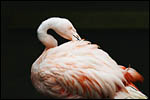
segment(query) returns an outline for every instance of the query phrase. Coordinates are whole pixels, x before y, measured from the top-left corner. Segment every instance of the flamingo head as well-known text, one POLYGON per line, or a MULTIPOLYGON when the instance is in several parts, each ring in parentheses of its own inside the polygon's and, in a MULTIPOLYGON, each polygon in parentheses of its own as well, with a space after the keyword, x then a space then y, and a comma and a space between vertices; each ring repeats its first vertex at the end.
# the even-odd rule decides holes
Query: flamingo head
POLYGON ((53 18, 50 18, 44 21, 43 24, 44 25, 48 25, 45 27, 50 27, 52 29, 58 34, 64 38, 70 40, 81 40, 81 39, 76 30, 72 24, 68 19, 56 17, 51 17, 53 18))

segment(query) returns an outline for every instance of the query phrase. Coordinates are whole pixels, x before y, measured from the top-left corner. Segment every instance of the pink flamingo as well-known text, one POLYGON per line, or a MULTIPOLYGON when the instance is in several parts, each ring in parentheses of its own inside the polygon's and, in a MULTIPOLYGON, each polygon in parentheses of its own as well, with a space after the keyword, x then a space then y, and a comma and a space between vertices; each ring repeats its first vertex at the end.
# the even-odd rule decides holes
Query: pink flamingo
POLYGON ((127 68, 123 66, 118 65, 106 52, 98 48, 98 45, 92 44, 88 41, 81 39, 76 30, 73 26, 70 21, 64 18, 54 17, 48 19, 42 23, 39 27, 37 31, 39 40, 43 43, 46 47, 40 57, 33 63, 31 71, 31 79, 34 86, 38 91, 46 95, 55 97, 56 98, 71 98, 75 99, 80 98, 107 98, 116 99, 121 98, 119 99, 132 98, 141 98, 146 99, 147 97, 136 88, 132 82, 138 81, 142 81, 143 77, 135 70, 132 68, 127 68), (61 45, 57 46, 57 40, 46 32, 48 29, 52 29, 61 36, 66 39, 72 40, 61 45))

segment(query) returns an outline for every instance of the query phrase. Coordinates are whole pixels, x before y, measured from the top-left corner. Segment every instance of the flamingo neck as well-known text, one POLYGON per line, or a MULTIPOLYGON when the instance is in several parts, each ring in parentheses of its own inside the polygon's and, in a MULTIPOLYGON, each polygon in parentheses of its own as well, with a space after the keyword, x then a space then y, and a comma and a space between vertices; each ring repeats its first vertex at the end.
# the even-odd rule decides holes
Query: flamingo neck
POLYGON ((47 47, 45 48, 52 48, 57 46, 57 40, 52 36, 48 34, 47 33, 48 28, 49 29, 53 29, 54 30, 51 23, 43 22, 39 27, 37 31, 38 35, 38 39, 47 47))

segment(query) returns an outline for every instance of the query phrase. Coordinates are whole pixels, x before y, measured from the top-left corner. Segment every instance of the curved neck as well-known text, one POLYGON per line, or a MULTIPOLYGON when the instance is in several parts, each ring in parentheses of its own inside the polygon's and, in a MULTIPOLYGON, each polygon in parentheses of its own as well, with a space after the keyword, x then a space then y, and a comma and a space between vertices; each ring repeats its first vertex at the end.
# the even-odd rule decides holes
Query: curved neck
POLYGON ((38 39, 47 47, 45 48, 52 48, 57 46, 57 40, 52 36, 48 34, 47 35, 47 31, 48 29, 52 29, 55 30, 51 27, 53 26, 49 24, 51 23, 48 24, 44 22, 39 26, 39 27, 37 31, 38 35, 38 39))

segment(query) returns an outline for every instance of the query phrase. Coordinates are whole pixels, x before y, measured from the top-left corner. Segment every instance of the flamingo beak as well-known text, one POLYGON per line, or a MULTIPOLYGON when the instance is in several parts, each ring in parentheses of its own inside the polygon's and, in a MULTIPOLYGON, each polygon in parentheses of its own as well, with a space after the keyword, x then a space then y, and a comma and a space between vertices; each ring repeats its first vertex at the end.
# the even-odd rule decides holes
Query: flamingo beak
POLYGON ((72 37, 76 38, 72 40, 79 40, 80 42, 81 38, 77 33, 72 35, 74 36, 72 37))

